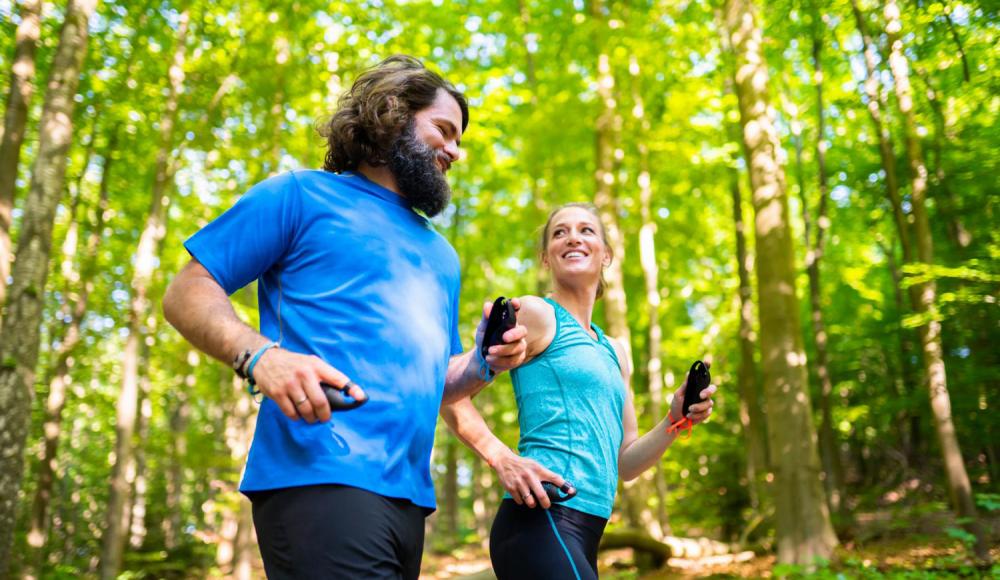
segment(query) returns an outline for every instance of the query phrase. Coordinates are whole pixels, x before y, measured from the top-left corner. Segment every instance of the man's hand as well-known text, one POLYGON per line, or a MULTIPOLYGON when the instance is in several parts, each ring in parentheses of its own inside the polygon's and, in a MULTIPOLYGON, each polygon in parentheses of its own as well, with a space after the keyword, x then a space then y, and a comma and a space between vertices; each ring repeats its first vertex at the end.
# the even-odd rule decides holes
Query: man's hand
MULTIPOLYGON (((519 324, 503 334, 504 344, 491 346, 485 361, 496 374, 516 368, 525 362, 527 347, 526 337, 527 331, 525 326, 519 324)), ((483 316, 476 332, 476 350, 478 353, 481 348, 486 326, 493 306, 493 302, 485 302, 483 310, 483 316)), ((510 300, 517 312, 520 308, 520 302, 516 297, 510 300)))
MULTIPOLYGON (((713 383, 699 393, 701 398, 699 402, 691 405, 688 417, 694 425, 705 421, 710 417, 714 404, 711 398, 718 388, 713 383)), ((688 377, 687 374, 679 389, 676 391, 672 400, 669 416, 671 422, 675 422, 683 418, 682 414, 684 399, 684 394, 687 383, 688 377)), ((705 365, 710 368, 710 363, 706 362, 705 365)))
MULTIPOLYGON (((331 410, 325 394, 320 386, 321 381, 343 391, 351 380, 345 375, 316 356, 299 354, 279 348, 270 348, 262 354, 253 371, 253 378, 263 394, 275 402, 286 416, 293 420, 304 419, 308 422, 327 421, 331 418, 331 410)), ((352 383, 346 393, 354 399, 361 399, 367 397, 360 387, 352 383)))
POLYGON ((551 505, 550 499, 541 484, 542 481, 548 481, 561 487, 565 480, 557 474, 547 469, 535 461, 515 454, 508 449, 506 453, 490 462, 504 487, 518 505, 526 505, 532 509, 538 504, 544 509, 548 509, 551 505))

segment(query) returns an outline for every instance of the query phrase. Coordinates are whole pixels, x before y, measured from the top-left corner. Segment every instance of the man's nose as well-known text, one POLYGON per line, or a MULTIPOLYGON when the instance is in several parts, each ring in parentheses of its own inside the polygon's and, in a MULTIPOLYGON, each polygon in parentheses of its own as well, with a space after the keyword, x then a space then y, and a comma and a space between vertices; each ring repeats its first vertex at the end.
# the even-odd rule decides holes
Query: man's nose
POLYGON ((455 141, 446 142, 443 150, 445 154, 449 157, 450 162, 454 162, 460 160, 462 151, 455 141))

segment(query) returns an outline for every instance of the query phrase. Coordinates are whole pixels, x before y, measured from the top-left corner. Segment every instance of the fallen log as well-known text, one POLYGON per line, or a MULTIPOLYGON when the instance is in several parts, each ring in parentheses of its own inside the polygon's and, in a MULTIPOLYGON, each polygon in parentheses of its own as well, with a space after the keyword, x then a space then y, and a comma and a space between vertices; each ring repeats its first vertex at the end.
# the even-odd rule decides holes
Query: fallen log
POLYGON ((622 548, 631 548, 636 551, 645 553, 650 557, 655 568, 661 568, 667 560, 673 556, 671 547, 655 539, 642 531, 633 529, 620 529, 607 532, 603 536, 598 550, 604 550, 622 548))

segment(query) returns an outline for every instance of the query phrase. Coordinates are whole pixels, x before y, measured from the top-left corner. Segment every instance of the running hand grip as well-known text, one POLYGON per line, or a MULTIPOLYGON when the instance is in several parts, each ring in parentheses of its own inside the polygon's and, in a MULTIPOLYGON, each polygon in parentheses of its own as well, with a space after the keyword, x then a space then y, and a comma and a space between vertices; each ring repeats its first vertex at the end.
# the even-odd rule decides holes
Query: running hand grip
POLYGON ((516 312, 511 301, 502 296, 495 300, 484 331, 481 348, 481 352, 482 360, 486 358, 490 347, 495 345, 504 344, 503 334, 516 326, 516 312))
POLYGON ((682 410, 682 416, 687 417, 691 405, 701 402, 701 391, 708 387, 711 382, 711 376, 708 367, 702 361, 698 360, 692 366, 689 372, 684 394, 684 398, 682 410))
POLYGON ((564 482, 562 486, 557 486, 553 483, 548 481, 541 481, 542 485, 551 502, 556 503, 564 502, 576 496, 577 490, 570 482, 564 482), (560 495, 561 492, 566 495, 560 495))
POLYGON ((332 411, 343 411, 355 409, 365 404, 369 400, 367 394, 362 398, 355 399, 343 392, 351 386, 357 386, 352 382, 348 382, 342 391, 326 383, 319 383, 326 397, 332 411))

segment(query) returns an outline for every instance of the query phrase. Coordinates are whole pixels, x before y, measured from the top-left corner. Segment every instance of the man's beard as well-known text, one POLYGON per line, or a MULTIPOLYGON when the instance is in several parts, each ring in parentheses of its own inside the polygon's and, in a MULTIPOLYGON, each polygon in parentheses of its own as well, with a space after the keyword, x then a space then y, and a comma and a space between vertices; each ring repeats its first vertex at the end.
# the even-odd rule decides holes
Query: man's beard
POLYGON ((435 216, 445 209, 450 201, 451 191, 443 173, 435 161, 441 154, 427 145, 416 136, 413 122, 411 122, 393 146, 390 155, 388 166, 394 176, 400 192, 411 204, 416 209, 431 217, 435 216))

